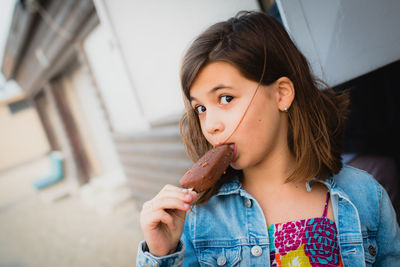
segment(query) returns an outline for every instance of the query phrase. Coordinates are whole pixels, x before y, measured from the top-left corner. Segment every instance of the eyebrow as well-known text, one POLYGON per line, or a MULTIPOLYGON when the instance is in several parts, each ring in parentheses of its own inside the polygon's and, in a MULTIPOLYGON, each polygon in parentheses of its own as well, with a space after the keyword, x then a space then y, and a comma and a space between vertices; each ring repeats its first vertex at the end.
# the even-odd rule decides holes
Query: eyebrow
MULTIPOLYGON (((219 85, 217 86, 212 88, 208 93, 208 94, 213 93, 221 89, 227 88, 234 89, 230 86, 223 85, 219 85)), ((194 101, 192 100, 199 101, 194 97, 190 96, 190 102, 194 101)))

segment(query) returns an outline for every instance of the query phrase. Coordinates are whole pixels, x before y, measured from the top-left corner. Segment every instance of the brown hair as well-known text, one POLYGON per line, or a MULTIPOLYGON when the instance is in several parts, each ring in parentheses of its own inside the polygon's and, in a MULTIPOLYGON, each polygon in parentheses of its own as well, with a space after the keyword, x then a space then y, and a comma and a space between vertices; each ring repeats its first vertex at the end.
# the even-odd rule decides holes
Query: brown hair
MULTIPOLYGON (((270 85, 281 77, 287 77, 293 82, 295 90, 295 97, 291 106, 288 110, 289 127, 287 136, 289 147, 296 160, 296 166, 286 182, 302 179, 308 180, 314 177, 318 179, 324 179, 331 175, 339 172, 342 167, 341 159, 345 114, 348 104, 348 94, 337 95, 327 85, 317 80, 312 76, 308 62, 292 41, 283 26, 271 16, 261 12, 247 12, 243 11, 229 20, 215 24, 210 27, 194 40, 184 56, 181 71, 181 81, 186 111, 180 122, 180 128, 187 154, 193 161, 197 161, 211 146, 203 136, 198 117, 190 104, 190 89, 199 72, 209 63, 219 61, 230 63, 247 79, 258 82, 264 85, 270 85)), ((227 172, 214 187, 201 194, 197 203, 204 203, 217 192, 221 185, 241 173, 229 168, 227 172)))

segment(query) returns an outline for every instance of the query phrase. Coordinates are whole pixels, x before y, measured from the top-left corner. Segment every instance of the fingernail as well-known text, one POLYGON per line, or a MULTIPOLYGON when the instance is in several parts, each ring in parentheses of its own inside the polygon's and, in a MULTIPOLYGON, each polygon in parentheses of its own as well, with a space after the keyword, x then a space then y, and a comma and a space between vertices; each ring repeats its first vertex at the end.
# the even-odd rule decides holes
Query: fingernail
POLYGON ((190 200, 191 199, 191 195, 190 194, 186 194, 185 197, 186 200, 190 200))
POLYGON ((184 206, 185 209, 189 208, 191 206, 189 204, 185 203, 184 206))

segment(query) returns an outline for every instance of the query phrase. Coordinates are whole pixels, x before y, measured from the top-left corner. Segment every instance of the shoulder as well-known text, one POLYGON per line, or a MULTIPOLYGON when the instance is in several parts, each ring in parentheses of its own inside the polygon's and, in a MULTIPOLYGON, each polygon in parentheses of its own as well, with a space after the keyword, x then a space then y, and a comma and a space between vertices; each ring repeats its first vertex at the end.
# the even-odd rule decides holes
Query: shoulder
MULTIPOLYGON (((396 215, 388 195, 384 188, 375 180, 373 176, 364 171, 351 167, 345 165, 340 173, 332 177, 333 181, 332 190, 336 190, 338 194, 341 194, 349 200, 356 208, 358 212, 362 234, 364 243, 365 255, 371 258, 370 247, 374 248, 378 247, 378 254, 372 255, 376 265, 383 266, 393 266, 394 263, 399 261, 400 249, 400 229, 396 219, 396 215)), ((343 205, 339 200, 339 208, 343 205)))
POLYGON ((372 175, 367 172, 344 164, 342 170, 337 174, 332 177, 334 184, 344 191, 349 197, 357 198, 371 196, 370 194, 375 194, 379 199, 381 192, 382 188, 381 186, 372 175))
POLYGON ((332 177, 333 182, 332 191, 335 191, 341 198, 350 202, 354 205, 358 212, 361 223, 365 223, 368 225, 376 225, 379 221, 381 206, 381 200, 384 193, 383 187, 376 181, 374 177, 365 171, 350 166, 344 165, 341 171, 332 177))

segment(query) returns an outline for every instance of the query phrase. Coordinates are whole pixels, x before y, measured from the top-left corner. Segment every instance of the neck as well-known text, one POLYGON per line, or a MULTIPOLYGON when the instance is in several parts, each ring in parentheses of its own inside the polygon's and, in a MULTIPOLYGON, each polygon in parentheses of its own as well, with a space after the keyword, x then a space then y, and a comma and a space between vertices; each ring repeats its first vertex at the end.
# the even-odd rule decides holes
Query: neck
POLYGON ((292 188, 294 186, 298 187, 297 183, 286 183, 286 180, 289 176, 295 165, 295 160, 288 148, 283 151, 276 151, 274 154, 269 156, 261 162, 256 165, 252 166, 243 170, 244 177, 243 182, 243 186, 249 193, 254 194, 257 192, 268 193, 280 191, 284 189, 292 188))

